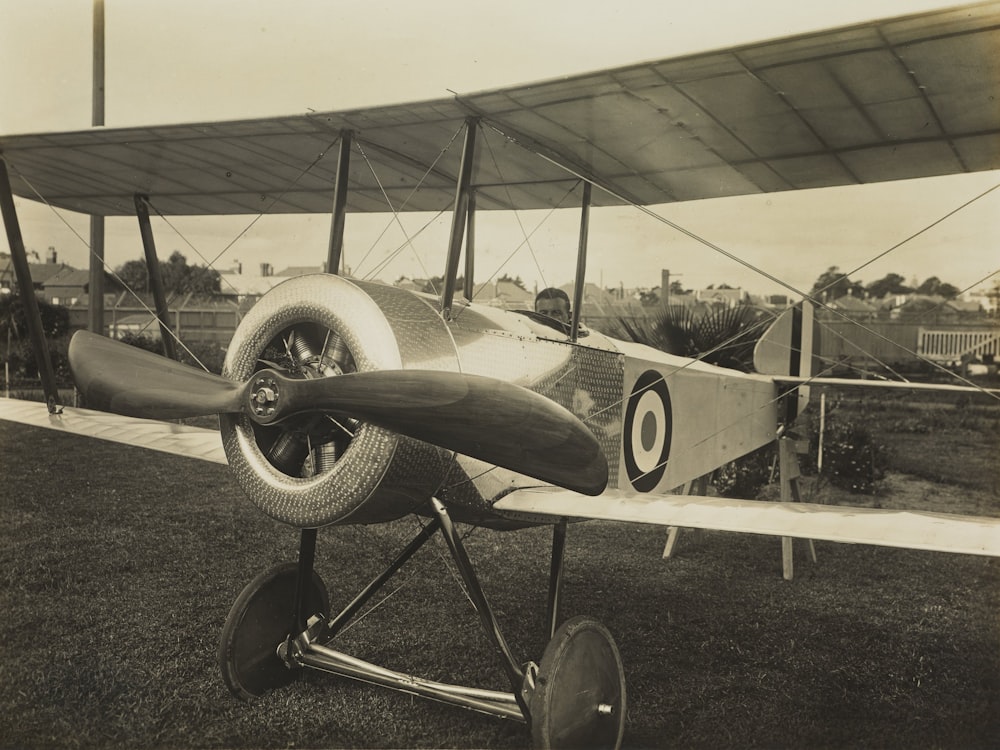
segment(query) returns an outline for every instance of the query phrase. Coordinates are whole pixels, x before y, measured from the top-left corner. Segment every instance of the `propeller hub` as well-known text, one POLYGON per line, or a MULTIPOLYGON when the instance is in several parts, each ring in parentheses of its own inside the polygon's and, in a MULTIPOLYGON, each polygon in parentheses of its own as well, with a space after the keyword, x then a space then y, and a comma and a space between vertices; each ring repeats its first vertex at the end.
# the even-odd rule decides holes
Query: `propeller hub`
POLYGON ((269 417, 273 415, 277 406, 279 395, 279 390, 277 380, 269 376, 256 378, 249 392, 250 396, 249 400, 253 414, 258 417, 269 417))

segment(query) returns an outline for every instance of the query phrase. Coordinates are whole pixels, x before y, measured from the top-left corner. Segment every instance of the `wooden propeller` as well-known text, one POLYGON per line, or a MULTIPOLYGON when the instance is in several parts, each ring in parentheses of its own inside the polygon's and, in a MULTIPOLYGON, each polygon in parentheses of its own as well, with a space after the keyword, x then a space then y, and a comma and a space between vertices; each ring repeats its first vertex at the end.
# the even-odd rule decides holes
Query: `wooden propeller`
POLYGON ((369 371, 318 379, 296 379, 272 369, 257 371, 247 383, 238 383, 93 333, 82 331, 75 334, 69 348, 70 365, 77 385, 91 407, 131 416, 160 419, 243 412, 259 424, 273 424, 303 412, 327 412, 351 417, 531 476, 559 486, 595 496, 604 490, 608 480, 607 462, 593 434, 577 417, 551 400, 523 387, 492 378, 446 371, 414 370, 369 371))

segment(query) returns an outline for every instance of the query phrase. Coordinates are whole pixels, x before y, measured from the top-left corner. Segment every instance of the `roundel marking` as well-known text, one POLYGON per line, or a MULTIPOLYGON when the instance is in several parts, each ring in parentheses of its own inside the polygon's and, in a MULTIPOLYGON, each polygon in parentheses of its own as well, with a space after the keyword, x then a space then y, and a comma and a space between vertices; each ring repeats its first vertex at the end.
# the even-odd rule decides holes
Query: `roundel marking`
POLYGON ((669 391, 662 375, 654 370, 647 370, 636 380, 628 400, 623 428, 624 459, 628 477, 633 487, 640 492, 651 492, 663 477, 670 451, 672 427, 672 412, 669 391))

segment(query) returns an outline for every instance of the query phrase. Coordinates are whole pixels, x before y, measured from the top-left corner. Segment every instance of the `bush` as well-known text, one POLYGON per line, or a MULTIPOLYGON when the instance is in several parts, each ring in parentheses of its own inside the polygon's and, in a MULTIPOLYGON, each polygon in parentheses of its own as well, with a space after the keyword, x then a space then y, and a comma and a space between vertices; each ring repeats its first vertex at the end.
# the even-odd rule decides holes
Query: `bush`
MULTIPOLYGON (((179 361, 202 370, 202 365, 210 371, 220 375, 226 352, 225 348, 216 343, 208 342, 185 342, 183 346, 178 343, 176 347, 179 361)), ((163 349, 160 339, 143 333, 137 334, 127 333, 122 335, 120 340, 124 343, 158 354, 163 354, 163 349)))
MULTIPOLYGON (((884 479, 890 458, 888 447, 880 441, 863 425, 838 415, 828 415, 824 431, 822 472, 816 471, 819 442, 819 419, 814 417, 807 424, 810 448, 807 456, 800 456, 800 468, 804 474, 818 474, 832 485, 856 494, 875 494, 879 482, 884 479)), ((776 459, 776 445, 771 443, 722 467, 716 472, 714 485, 721 496, 751 499, 758 497, 764 487, 780 478, 780 467, 776 459)))
POLYGON ((776 447, 774 443, 770 443, 740 458, 725 465, 717 470, 714 483, 716 490, 721 496, 748 499, 755 499, 764 487, 769 484, 773 473, 777 478, 776 455, 776 447))
POLYGON ((803 463, 803 471, 818 473, 833 485, 857 494, 875 494, 879 482, 884 479, 889 461, 889 448, 879 441, 867 427, 851 420, 834 414, 827 417, 823 439, 823 464, 821 473, 817 469, 817 460, 819 445, 819 422, 817 417, 810 421, 810 450, 803 463))
MULTIPOLYGON (((30 340, 24 339, 14 342, 6 352, 10 376, 13 383, 21 385, 37 383, 40 379, 35 353, 30 340)), ((65 335, 55 338, 47 338, 46 341, 57 385, 61 387, 67 387, 72 385, 72 378, 67 357, 69 337, 65 335)))

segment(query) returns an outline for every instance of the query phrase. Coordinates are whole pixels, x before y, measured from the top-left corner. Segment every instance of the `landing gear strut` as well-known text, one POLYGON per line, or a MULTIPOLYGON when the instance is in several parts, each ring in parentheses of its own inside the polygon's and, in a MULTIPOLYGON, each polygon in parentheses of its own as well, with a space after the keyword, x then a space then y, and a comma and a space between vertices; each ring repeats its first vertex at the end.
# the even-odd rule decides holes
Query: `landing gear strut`
POLYGON ((618 650, 607 628, 591 618, 575 617, 556 627, 566 524, 556 526, 550 575, 549 621, 555 632, 539 663, 518 664, 506 642, 458 534, 444 505, 434 498, 430 508, 433 518, 386 569, 337 615, 328 619, 329 600, 325 585, 312 568, 316 532, 306 529, 302 534, 299 563, 281 565, 259 576, 240 593, 223 630, 219 656, 225 683, 235 695, 247 700, 292 681, 302 667, 356 679, 529 724, 534 748, 620 748, 626 714, 624 673, 618 650), (437 682, 394 671, 344 654, 330 647, 339 631, 430 537, 441 531, 486 632, 499 658, 512 690, 508 692, 474 688, 437 682))

